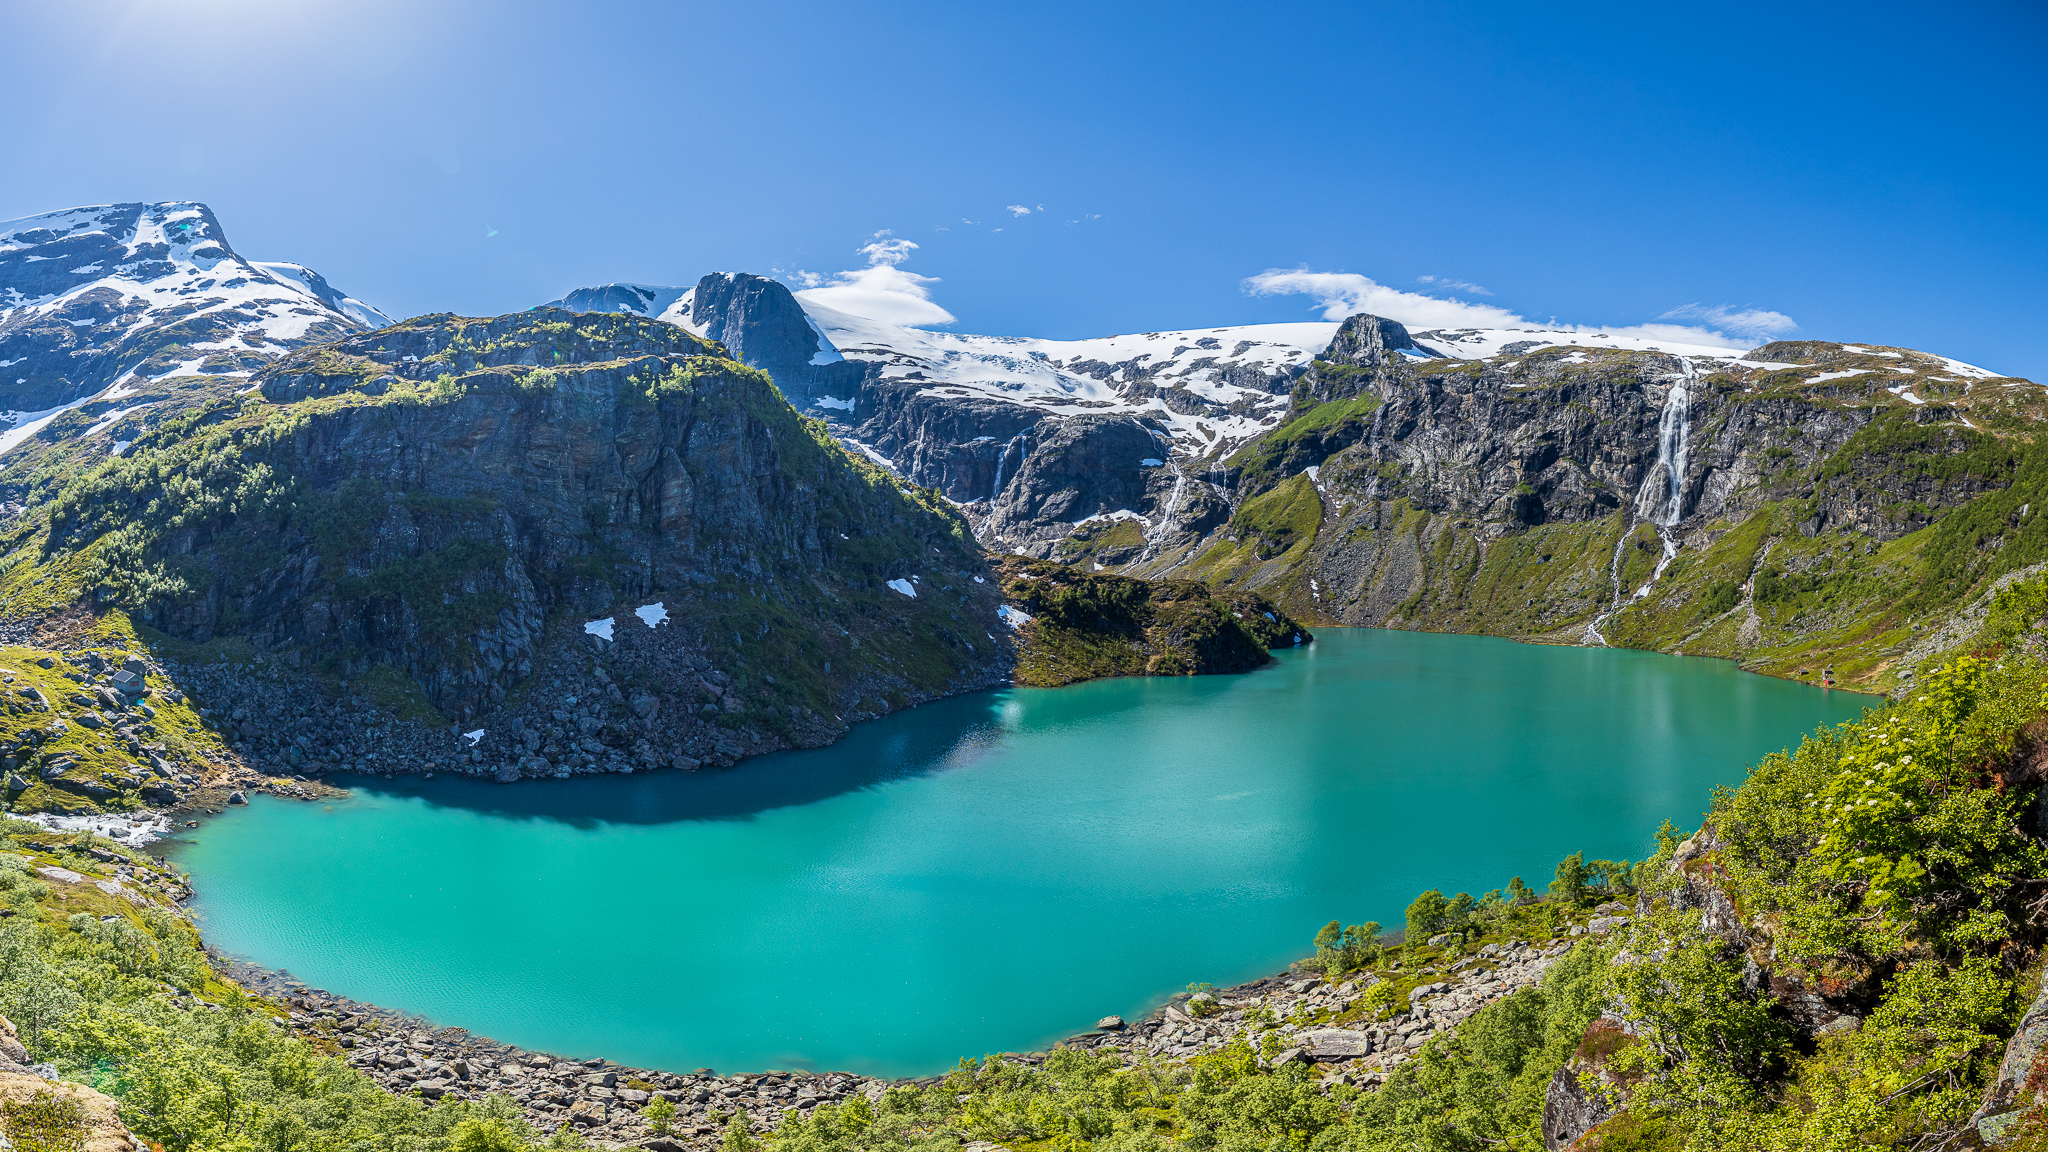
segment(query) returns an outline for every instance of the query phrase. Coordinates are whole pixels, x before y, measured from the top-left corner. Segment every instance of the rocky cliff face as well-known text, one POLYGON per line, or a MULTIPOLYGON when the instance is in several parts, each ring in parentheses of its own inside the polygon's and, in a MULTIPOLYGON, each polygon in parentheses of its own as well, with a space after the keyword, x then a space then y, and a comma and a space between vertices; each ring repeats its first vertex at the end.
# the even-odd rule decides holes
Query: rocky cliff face
POLYGON ((1294 383, 1337 326, 1324 323, 1267 325, 1144 334, 1079 341, 1050 341, 931 332, 878 323, 805 304, 777 281, 747 274, 713 273, 659 311, 660 288, 629 298, 612 288, 571 293, 563 303, 577 308, 617 307, 641 310, 727 344, 737 358, 769 373, 797 408, 827 420, 840 439, 917 484, 934 489, 958 505, 984 538, 1033 556, 1050 556, 1091 517, 1122 515, 1150 519, 1186 487, 1167 463, 1178 454, 1199 456, 1242 443, 1278 421, 1294 383))
POLYGON ((722 762, 766 748, 829 741, 851 720, 1005 677, 1011 656, 996 593, 966 525, 942 503, 849 456, 786 405, 766 377, 724 357, 719 346, 642 317, 538 310, 489 321, 431 316, 288 357, 258 376, 259 394, 219 398, 160 425, 50 499, 47 536, 31 546, 39 573, 70 572, 101 607, 129 609, 140 623, 196 643, 239 637, 277 660, 355 680, 382 666, 401 670, 447 718, 485 728, 474 761, 531 775, 607 765, 722 762))
POLYGON ((249 262, 232 250, 215 215, 203 203, 175 202, 80 208, 0 223, 0 404, 14 414, 42 415, 117 386, 127 396, 156 380, 202 374, 247 376, 289 350, 383 325, 389 319, 298 264, 249 262))
POLYGON ((1413 357, 1398 324, 1358 315, 1301 379, 1287 422, 1217 464, 1203 486, 1232 506, 1228 522, 1171 520, 1151 531, 1154 549, 1120 558, 1136 573, 1185 575, 1267 589, 1311 621, 1488 632, 1569 642, 1618 643, 1743 657, 1768 670, 1820 673, 1832 652, 1872 673, 1908 623, 1894 612, 1919 557, 1905 540, 1955 510, 2007 489, 2022 469, 2023 445, 2009 433, 2032 430, 2041 413, 2042 389, 1910 350, 1796 343, 1720 358, 1554 346, 1470 360, 1413 357))
POLYGON ((1412 332, 1384 318, 1055 342, 907 330, 808 306, 768 279, 718 273, 663 315, 736 342, 851 447, 955 503, 989 548, 1121 571, 1264 589, 1309 621, 1474 631, 1573 643, 1605 643, 1731 656, 1764 671, 1885 685, 1900 647, 2001 571, 2048 557, 2028 526, 2048 495, 2048 477, 2033 481, 2027 443, 2045 410, 2040 387, 1909 348, 1785 341, 1744 353, 1650 339, 1545 329, 1412 332), (1905 590, 1939 587, 1938 602, 1906 604, 1905 590))

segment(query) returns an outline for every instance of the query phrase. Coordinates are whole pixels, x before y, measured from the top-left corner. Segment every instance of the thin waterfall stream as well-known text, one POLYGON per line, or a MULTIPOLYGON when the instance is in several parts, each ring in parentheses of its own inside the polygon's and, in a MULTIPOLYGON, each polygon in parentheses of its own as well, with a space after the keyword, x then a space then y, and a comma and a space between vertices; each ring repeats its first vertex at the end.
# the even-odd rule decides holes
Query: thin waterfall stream
POLYGON ((1656 462, 1643 479, 1634 504, 1633 515, 1618 540, 1609 566, 1613 591, 1610 607, 1587 624, 1585 642, 1609 646, 1599 627, 1623 607, 1645 597, 1678 553, 1678 543, 1671 531, 1684 516, 1684 481, 1689 443, 1689 409, 1696 368, 1688 358, 1677 357, 1680 368, 1664 402, 1659 418, 1656 462), (1663 551, 1649 578, 1624 599, 1622 567, 1623 553, 1637 525, 1646 522, 1656 526, 1663 551))

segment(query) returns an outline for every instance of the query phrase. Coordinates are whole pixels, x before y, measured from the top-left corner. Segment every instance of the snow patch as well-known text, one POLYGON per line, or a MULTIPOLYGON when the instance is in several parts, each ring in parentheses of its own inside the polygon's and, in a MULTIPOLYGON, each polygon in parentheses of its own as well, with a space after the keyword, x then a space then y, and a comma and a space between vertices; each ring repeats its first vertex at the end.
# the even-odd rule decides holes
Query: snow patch
POLYGON ((607 641, 612 641, 615 619, 610 617, 588 622, 584 625, 584 631, 589 634, 595 635, 607 641))
POLYGON ((918 594, 915 587, 908 580, 900 579, 893 579, 887 582, 888 587, 910 598, 916 598, 918 594))
POLYGON ((0 455, 7 453, 41 430, 59 415, 88 403, 93 397, 85 397, 52 409, 31 413, 8 413, 4 416, 15 421, 10 429, 0 433, 0 455))
POLYGON ((39 813, 9 813, 16 819, 30 821, 52 831, 73 832, 91 832, 131 846, 140 846, 170 835, 172 830, 171 820, 162 814, 146 810, 135 814, 120 815, 64 816, 39 813))
POLYGON ((635 610, 635 614, 651 629, 668 619, 668 613, 665 607, 665 602, 656 602, 652 604, 641 606, 635 610))
POLYGON ((854 411, 857 398, 842 399, 831 396, 818 396, 815 402, 817 406, 823 408, 844 410, 850 412, 854 411))
POLYGON ((1831 380, 1848 378, 1871 373, 1871 369, 1856 369, 1821 373, 1806 379, 1805 383, 1810 385, 1831 380))
POLYGON ((87 429, 81 436, 90 437, 98 434, 130 414, 143 410, 157 403, 153 401, 129 407, 115 410, 102 414, 94 425, 87 429))
POLYGON ((486 729, 479 728, 462 734, 470 743, 471 747, 477 746, 486 734, 486 729))
POLYGON ((1033 618, 1029 615, 1005 604, 998 608, 998 617, 1014 629, 1019 628, 1024 624, 1031 622, 1033 618))
POLYGON ((1073 522, 1073 526, 1078 527, 1100 521, 1119 521, 1126 520, 1138 522, 1150 527, 1152 522, 1149 518, 1128 509, 1119 509, 1108 513, 1097 513, 1073 522))

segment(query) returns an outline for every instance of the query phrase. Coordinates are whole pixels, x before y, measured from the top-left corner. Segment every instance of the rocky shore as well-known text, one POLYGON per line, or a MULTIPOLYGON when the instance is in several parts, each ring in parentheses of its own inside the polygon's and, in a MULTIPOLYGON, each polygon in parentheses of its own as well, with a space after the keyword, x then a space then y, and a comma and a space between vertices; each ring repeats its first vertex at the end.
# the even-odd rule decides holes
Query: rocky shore
MULTIPOLYGON (((1544 946, 1521 940, 1481 947, 1474 957, 1454 963, 1444 977, 1414 986, 1407 994, 1408 1008, 1382 1022, 1359 1002, 1383 977, 1361 976, 1334 985, 1317 976, 1289 972, 1218 992, 1177 998, 1143 1020, 1127 1026, 1116 1017, 1105 1018, 1096 1031, 1067 1041, 1070 1046, 1117 1053, 1131 1060, 1149 1057, 1184 1058, 1219 1051, 1242 1037, 1263 1052, 1267 1033, 1277 1034, 1279 1051, 1266 1062, 1275 1067, 1297 1061, 1318 1066, 1325 1081, 1375 1086, 1434 1037, 1450 1031, 1481 1008, 1535 983, 1573 945, 1567 938, 1544 946)), ((1622 922, 1614 918, 1595 918, 1601 931, 1622 922)))
POLYGON ((522 1049, 450 1027, 438 1028, 421 1018, 340 997, 297 981, 290 974, 216 956, 217 967, 245 989, 289 1008, 291 1029, 327 1054, 340 1057, 392 1092, 434 1100, 449 1098, 479 1101, 490 1095, 505 1095, 521 1104, 529 1122, 545 1133, 571 1127, 595 1142, 636 1144, 652 1149, 710 1147, 732 1115, 743 1114, 757 1130, 773 1129, 790 1108, 801 1111, 856 1095, 878 1098, 891 1081, 840 1072, 774 1071, 723 1076, 708 1068, 685 1074, 630 1067, 597 1058, 579 1060, 522 1049), (668 1135, 660 1137, 640 1114, 657 1096, 677 1106, 668 1135))
MULTIPOLYGON (((520 1103, 529 1122, 546 1133, 571 1128, 592 1141, 669 1152, 715 1148, 729 1119, 738 1114, 756 1131, 773 1130, 790 1114, 859 1095, 875 1101, 895 1082, 846 1072, 771 1071, 723 1075, 707 1067, 684 1073, 629 1067, 598 1058, 578 1059, 531 1051, 310 987, 283 973, 216 956, 217 965, 243 988, 288 1007, 292 1031, 364 1072, 388 1090, 429 1100, 506 1096, 520 1103), (641 1112, 658 1097, 676 1105, 668 1133, 658 1134, 641 1112)), ((1358 976, 1337 984, 1294 970, 1220 991, 1178 996, 1133 1024, 1112 1015, 1063 1045, 1113 1056, 1128 1063, 1211 1054, 1241 1039, 1271 1056, 1263 1062, 1276 1067, 1295 1061, 1316 1068, 1326 1089, 1341 1084, 1374 1087, 1432 1038, 1452 1030, 1482 1007, 1534 984, 1574 943, 1569 937, 1547 942, 1516 940, 1487 945, 1445 969, 1358 976), (1405 982, 1426 977, 1406 993, 1407 1007, 1384 1021, 1360 1001, 1383 978, 1405 982)), ((1606 905, 1571 935, 1612 930, 1627 921, 1606 905)), ((1002 1053, 1003 1058, 1029 1064, 1043 1061, 1045 1053, 1002 1053)))

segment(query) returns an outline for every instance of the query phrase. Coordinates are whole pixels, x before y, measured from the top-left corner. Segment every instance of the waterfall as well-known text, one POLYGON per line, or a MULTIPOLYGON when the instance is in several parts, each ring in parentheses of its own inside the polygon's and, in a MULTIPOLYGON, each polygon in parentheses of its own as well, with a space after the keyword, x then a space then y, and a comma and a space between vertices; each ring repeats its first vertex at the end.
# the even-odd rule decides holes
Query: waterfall
POLYGON ((1011 452, 1025 436, 1027 432, 1018 432, 1006 445, 999 459, 991 492, 990 501, 993 506, 1001 494, 1004 468, 1011 452))
POLYGON ((1657 461, 1638 493, 1637 517, 1665 528, 1675 525, 1683 515, 1683 488, 1688 446, 1690 394, 1696 371, 1689 360, 1680 358, 1681 378, 1674 382, 1665 402, 1659 421, 1657 461), (1652 483, 1661 476, 1664 483, 1660 486, 1652 483))
POLYGON ((1167 534, 1171 531, 1190 478, 1169 455, 1167 466, 1176 480, 1157 522, 1146 535, 1146 547, 1141 556, 1142 561, 1154 558, 1167 534))
POLYGON ((1677 554, 1678 543, 1669 531, 1684 517, 1684 488, 1689 436, 1689 410, 1696 369, 1690 360, 1679 356, 1680 373, 1667 394, 1659 417, 1656 461, 1640 486, 1634 505, 1634 515, 1620 536, 1610 563, 1612 597, 1609 608, 1587 624, 1584 643, 1608 644, 1599 627, 1626 604, 1645 597, 1677 554), (1638 524, 1647 522, 1657 526, 1663 552, 1647 581, 1624 599, 1622 572, 1624 551, 1638 524))

